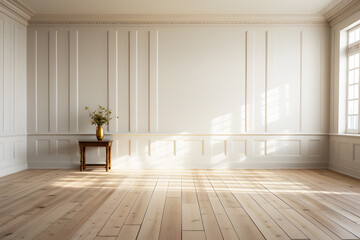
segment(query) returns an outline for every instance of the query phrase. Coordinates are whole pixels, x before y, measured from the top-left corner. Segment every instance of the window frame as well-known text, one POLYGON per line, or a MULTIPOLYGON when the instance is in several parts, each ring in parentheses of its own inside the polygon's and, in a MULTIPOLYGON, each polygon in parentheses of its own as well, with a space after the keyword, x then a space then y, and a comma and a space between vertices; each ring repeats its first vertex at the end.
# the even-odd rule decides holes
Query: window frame
POLYGON ((346 58, 347 56, 346 89, 346 133, 351 134, 359 134, 360 132, 360 37, 359 35, 359 39, 358 40, 350 44, 350 34, 356 30, 360 31, 360 24, 358 24, 352 28, 347 31, 347 53, 346 58), (358 94, 357 99, 353 98, 349 100, 349 88, 351 85, 355 85, 357 84, 358 86, 358 94), (349 60, 351 56, 355 55, 359 53, 359 66, 350 69, 350 65, 349 60), (357 101, 358 107, 358 109, 357 114, 349 114, 349 102, 352 101, 357 101), (356 69, 358 69, 359 75, 358 73, 358 78, 357 83, 354 83, 350 84, 350 78, 349 80, 350 72, 351 71, 356 69), (349 120, 348 120, 350 116, 354 116, 358 118, 357 128, 355 129, 349 129, 349 125, 348 127, 349 120))

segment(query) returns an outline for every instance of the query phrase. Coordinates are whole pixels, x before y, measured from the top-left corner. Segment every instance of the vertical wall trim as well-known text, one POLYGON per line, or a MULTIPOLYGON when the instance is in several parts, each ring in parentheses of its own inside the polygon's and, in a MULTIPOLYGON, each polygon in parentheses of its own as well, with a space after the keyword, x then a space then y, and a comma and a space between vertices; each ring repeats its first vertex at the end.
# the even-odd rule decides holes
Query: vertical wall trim
MULTIPOLYGON (((332 119, 331 118, 332 124, 332 131, 330 132, 334 133, 338 132, 338 128, 336 126, 336 119, 335 96, 335 87, 334 78, 335 80, 334 68, 332 67, 330 69, 331 73, 331 77, 330 75, 331 81, 331 92, 330 103, 332 114, 331 113, 332 119)), ((333 28, 331 31, 331 42, 330 40, 331 46, 331 66, 336 66, 335 65, 335 35, 336 37, 335 31, 333 28)))
POLYGON ((35 156, 38 156, 38 140, 35 140, 35 156))
MULTIPOLYGON (((115 115, 118 115, 118 31, 116 30, 114 31, 108 31, 107 36, 108 40, 107 42, 108 46, 107 51, 108 56, 107 75, 108 75, 107 80, 107 103, 108 107, 113 111, 115 115)), ((118 132, 118 120, 116 117, 108 126, 108 131, 114 131, 118 132)))
POLYGON ((150 62, 151 64, 151 58, 150 56, 151 52, 150 48, 151 44, 150 36, 151 38, 151 33, 152 32, 148 31, 148 60, 147 58, 148 62, 148 107, 148 132, 151 132, 151 126, 150 128, 151 122, 151 114, 150 110, 151 98, 151 89, 150 87, 151 79, 150 75, 151 73, 150 66, 151 68, 150 62))
POLYGON ((320 107, 319 130, 317 131, 321 132, 323 127, 322 121, 324 117, 322 105, 323 101, 322 102, 323 92, 323 88, 322 90, 323 84, 323 80, 324 76, 323 71, 323 61, 324 63, 323 54, 323 43, 324 33, 325 32, 321 31, 320 38, 320 46, 319 50, 320 50, 320 76, 319 86, 320 84, 319 91, 319 105, 320 107))
MULTIPOLYGON (((3 118, 2 127, 2 131, 0 132, 4 133, 5 129, 5 71, 4 67, 5 61, 5 35, 4 33, 5 29, 4 20, 2 19, 0 19, 2 27, 2 71, 2 95, 3 100, 2 103, 3 107, 2 110, 3 118)), ((3 153, 3 158, 1 159, 4 159, 4 150, 3 153)), ((4 148, 4 145, 3 146, 4 148)))
MULTIPOLYGON (((118 68, 119 66, 118 61, 119 63, 118 56, 118 31, 115 31, 115 69, 115 89, 116 87, 115 94, 115 115, 118 116, 119 112, 119 88, 118 90, 119 82, 119 72, 118 68)), ((119 130, 119 119, 117 118, 115 118, 116 127, 115 128, 116 132, 120 131, 119 130)))
POLYGON ((175 139, 173 142, 174 152, 174 156, 178 155, 177 154, 177 143, 175 139))
POLYGON ((128 155, 131 156, 132 154, 131 155, 132 150, 131 146, 132 142, 131 138, 129 141, 129 151, 128 155))
POLYGON ((245 150, 245 156, 247 156, 248 148, 247 147, 248 143, 247 145, 247 140, 244 140, 245 150))
POLYGON ((247 117, 248 112, 247 95, 247 91, 248 73, 247 67, 248 55, 248 33, 249 32, 245 31, 245 132, 249 131, 248 130, 247 125, 248 120, 247 117))
POLYGON ((69 71, 70 73, 70 91, 71 121, 71 132, 78 132, 78 126, 79 104, 79 91, 78 58, 78 32, 77 30, 73 30, 71 31, 70 32, 70 46, 69 44, 70 53, 69 57, 70 67, 69 71))
POLYGON ((70 56, 71 50, 70 46, 71 42, 71 36, 70 31, 67 32, 68 36, 68 130, 70 133, 71 129, 71 100, 70 102, 71 96, 71 75, 70 71, 71 67, 71 58, 70 56))
POLYGON ((299 131, 302 132, 302 112, 303 112, 302 108, 303 106, 302 102, 303 96, 302 98, 303 90, 303 72, 302 74, 303 68, 303 31, 300 31, 300 65, 299 63, 300 71, 300 84, 299 82, 300 87, 299 92, 300 90, 300 100, 299 117, 300 117, 299 122, 299 131))
POLYGON ((58 155, 59 155, 59 140, 57 140, 59 139, 55 140, 55 154, 58 155))
MULTIPOLYGON (((107 92, 106 97, 106 103, 107 107, 105 108, 109 109, 110 107, 110 72, 111 68, 110 63, 111 62, 110 55, 111 55, 110 52, 110 33, 111 32, 107 31, 107 43, 106 41, 107 47, 107 68, 106 85, 107 85, 106 88, 107 92)), ((107 124, 106 129, 109 133, 110 129, 110 128, 109 124, 107 124)))
POLYGON ((49 97, 49 115, 50 131, 53 132, 57 132, 58 130, 58 36, 57 31, 55 31, 51 30, 50 32, 49 30, 49 97))
POLYGON ((47 112, 48 116, 47 118, 48 122, 47 126, 48 128, 48 132, 52 131, 51 130, 51 103, 50 105, 51 97, 51 93, 50 88, 51 82, 50 83, 51 78, 50 75, 51 71, 50 70, 51 66, 50 59, 50 31, 47 31, 47 44, 48 42, 47 48, 48 46, 47 53, 47 76, 48 84, 47 88, 48 94, 47 93, 48 100, 47 98, 48 107, 47 112))
POLYGON ((79 50, 78 39, 78 31, 76 31, 76 64, 76 131, 78 131, 78 127, 79 121, 78 122, 79 106, 79 69, 78 54, 79 50))
POLYGON ((205 154, 205 140, 201 140, 202 146, 202 156, 206 155, 205 154))
POLYGON ((131 31, 130 34, 130 131, 133 132, 137 132, 138 130, 138 31, 131 31))
POLYGON ((149 39, 150 43, 149 48, 149 61, 150 65, 149 70, 149 104, 150 102, 149 109, 149 120, 150 118, 149 124, 150 128, 149 129, 150 132, 158 132, 158 117, 159 107, 158 102, 159 104, 158 81, 158 31, 151 31, 150 34, 149 39))
POLYGON ((267 112, 268 106, 268 31, 266 31, 265 34, 265 110, 265 132, 267 132, 268 118, 268 110, 267 112))
POLYGON ((130 89, 131 75, 130 77, 131 72, 130 59, 131 54, 130 43, 130 39, 131 31, 128 31, 128 132, 132 131, 131 130, 130 115, 131 114, 130 111, 131 111, 130 108, 131 104, 130 89))
MULTIPOLYGON (((16 40, 17 42, 15 24, 13 24, 12 27, 13 38, 12 45, 12 64, 11 83, 11 90, 12 94, 11 105, 11 119, 12 119, 11 123, 11 127, 13 134, 15 131, 15 69, 16 45, 16 40)), ((13 152, 15 147, 13 142, 13 152)))
POLYGON ((37 35, 38 37, 38 32, 36 31, 34 31, 34 75, 35 91, 34 95, 35 99, 35 114, 34 112, 35 118, 35 132, 38 132, 38 45, 38 40, 37 35))

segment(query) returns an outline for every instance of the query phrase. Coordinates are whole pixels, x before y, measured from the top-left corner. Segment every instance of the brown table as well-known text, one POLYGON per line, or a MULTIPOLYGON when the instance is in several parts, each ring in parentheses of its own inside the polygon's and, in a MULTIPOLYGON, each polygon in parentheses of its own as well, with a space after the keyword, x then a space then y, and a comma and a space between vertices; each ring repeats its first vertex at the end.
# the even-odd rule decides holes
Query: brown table
POLYGON ((111 154, 112 140, 104 140, 100 141, 92 140, 85 140, 83 141, 79 141, 80 153, 80 171, 83 171, 86 167, 87 166, 105 166, 107 173, 111 168, 111 154), (106 149, 106 163, 104 164, 86 164, 86 156, 85 152, 87 147, 105 147, 106 149))

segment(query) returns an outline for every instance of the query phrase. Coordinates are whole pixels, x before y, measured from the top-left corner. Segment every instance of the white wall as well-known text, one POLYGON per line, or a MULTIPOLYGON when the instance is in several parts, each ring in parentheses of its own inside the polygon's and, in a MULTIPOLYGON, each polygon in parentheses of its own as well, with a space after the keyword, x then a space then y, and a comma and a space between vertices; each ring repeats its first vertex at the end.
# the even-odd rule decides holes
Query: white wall
POLYGON ((346 31, 342 31, 346 28, 360 20, 360 11, 357 11, 332 27, 331 32, 331 51, 332 55, 331 72, 331 118, 330 130, 331 134, 330 139, 330 160, 329 167, 334 170, 360 178, 360 137, 356 135, 343 134, 345 133, 346 88, 346 72, 347 66, 346 59, 346 31))
POLYGON ((0 176, 2 176, 26 169, 27 167, 27 147, 26 124, 27 115, 26 98, 27 89, 26 80, 26 51, 27 31, 25 26, 13 20, 0 12, 0 176))
MULTIPOLYGON (((329 27, 315 24, 305 25, 294 24, 284 25, 189 25, 136 27, 124 26, 73 26, 65 25, 47 26, 33 25, 28 28, 28 159, 30 168, 78 167, 79 155, 77 140, 94 138, 95 127, 90 125, 87 114, 83 109, 86 105, 93 108, 99 104, 110 107, 121 117, 110 124, 106 137, 114 140, 113 157, 113 167, 118 168, 315 168, 327 167, 328 162, 329 68, 329 27)), ((103 150, 89 149, 87 156, 90 161, 99 161, 105 156, 103 150)))

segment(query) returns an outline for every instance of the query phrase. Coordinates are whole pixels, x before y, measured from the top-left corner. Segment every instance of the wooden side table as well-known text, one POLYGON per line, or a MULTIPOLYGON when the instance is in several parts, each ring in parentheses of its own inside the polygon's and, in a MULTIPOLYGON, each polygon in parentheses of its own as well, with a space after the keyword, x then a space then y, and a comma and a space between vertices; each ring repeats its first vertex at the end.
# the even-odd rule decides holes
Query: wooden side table
POLYGON ((80 171, 83 171, 86 167, 87 166, 105 166, 107 173, 111 168, 111 153, 112 141, 110 140, 104 140, 100 141, 92 140, 87 140, 83 141, 79 141, 80 153, 80 171), (86 164, 86 156, 85 152, 87 147, 105 147, 106 149, 106 163, 104 164, 86 164))

